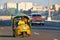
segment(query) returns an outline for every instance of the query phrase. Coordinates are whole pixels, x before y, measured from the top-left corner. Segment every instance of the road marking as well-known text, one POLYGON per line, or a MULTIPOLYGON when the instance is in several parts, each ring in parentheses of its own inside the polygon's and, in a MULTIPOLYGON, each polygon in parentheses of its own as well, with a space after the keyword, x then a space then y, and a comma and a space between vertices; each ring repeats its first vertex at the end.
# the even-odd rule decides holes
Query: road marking
POLYGON ((41 35, 37 32, 34 32, 35 35, 41 35))
POLYGON ((54 40, 59 40, 55 38, 54 40))

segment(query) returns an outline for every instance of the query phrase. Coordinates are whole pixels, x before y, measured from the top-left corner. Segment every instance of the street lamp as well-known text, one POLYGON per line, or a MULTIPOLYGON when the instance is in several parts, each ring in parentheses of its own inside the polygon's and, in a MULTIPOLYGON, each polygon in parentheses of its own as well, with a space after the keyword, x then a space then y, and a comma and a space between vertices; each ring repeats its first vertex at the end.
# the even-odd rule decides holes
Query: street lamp
POLYGON ((50 11, 50 0, 48 0, 48 19, 46 20, 51 21, 51 17, 50 14, 51 16, 50 11))

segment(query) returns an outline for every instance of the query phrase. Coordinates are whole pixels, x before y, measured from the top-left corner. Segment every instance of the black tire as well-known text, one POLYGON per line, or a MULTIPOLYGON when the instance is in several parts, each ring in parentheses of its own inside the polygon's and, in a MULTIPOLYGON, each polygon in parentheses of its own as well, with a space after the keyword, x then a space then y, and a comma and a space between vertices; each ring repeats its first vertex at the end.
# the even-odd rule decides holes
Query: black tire
POLYGON ((21 33, 22 37, 30 36, 26 33, 28 32, 23 32, 21 33))
POLYGON ((15 37, 14 33, 13 36, 14 37, 15 37))
POLYGON ((20 35, 23 37, 24 37, 24 33, 22 31, 20 35))
POLYGON ((40 25, 41 25, 41 23, 37 24, 40 25))
POLYGON ((31 23, 31 25, 34 25, 34 23, 31 23))
POLYGON ((44 23, 41 24, 44 26, 44 23))
POLYGON ((13 37, 17 37, 15 35, 15 30, 13 30, 13 37))

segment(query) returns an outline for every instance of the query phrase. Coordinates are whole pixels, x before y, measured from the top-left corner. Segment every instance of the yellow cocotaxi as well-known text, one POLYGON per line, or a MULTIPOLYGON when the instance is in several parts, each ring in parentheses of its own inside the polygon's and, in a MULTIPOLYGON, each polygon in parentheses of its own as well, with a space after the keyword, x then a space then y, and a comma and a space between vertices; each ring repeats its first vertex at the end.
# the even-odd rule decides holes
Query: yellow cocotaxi
POLYGON ((21 14, 17 16, 16 15, 13 19, 12 17, 12 25, 13 33, 13 37, 15 37, 17 35, 18 36, 22 34, 22 36, 25 32, 29 37, 31 33, 31 27, 30 18, 26 15, 21 14))

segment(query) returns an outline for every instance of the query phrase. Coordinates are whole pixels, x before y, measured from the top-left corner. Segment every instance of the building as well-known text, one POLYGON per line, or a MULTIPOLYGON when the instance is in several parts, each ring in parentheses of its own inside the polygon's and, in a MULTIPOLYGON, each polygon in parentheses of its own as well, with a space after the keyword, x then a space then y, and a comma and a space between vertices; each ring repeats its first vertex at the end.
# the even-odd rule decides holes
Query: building
POLYGON ((17 3, 15 2, 6 2, 4 5, 4 10, 6 11, 4 11, 7 15, 8 13, 11 14, 15 14, 16 13, 17 3))
POLYGON ((0 10, 3 9, 2 5, 1 7, 0 5, 0 10))
POLYGON ((27 11, 33 7, 31 6, 33 6, 31 2, 20 2, 22 3, 18 3, 18 10, 26 10, 27 11))
POLYGON ((43 11, 48 11, 48 7, 43 7, 43 11))
POLYGON ((52 6, 53 9, 57 11, 59 11, 60 7, 60 5, 58 4, 56 4, 52 6))
POLYGON ((43 7, 39 5, 33 5, 33 7, 32 11, 43 11, 43 7))
POLYGON ((7 7, 7 9, 10 8, 16 8, 16 3, 14 2, 6 2, 4 5, 5 10, 7 7))

